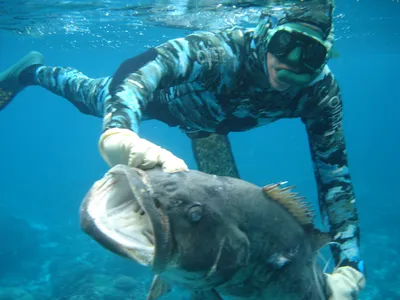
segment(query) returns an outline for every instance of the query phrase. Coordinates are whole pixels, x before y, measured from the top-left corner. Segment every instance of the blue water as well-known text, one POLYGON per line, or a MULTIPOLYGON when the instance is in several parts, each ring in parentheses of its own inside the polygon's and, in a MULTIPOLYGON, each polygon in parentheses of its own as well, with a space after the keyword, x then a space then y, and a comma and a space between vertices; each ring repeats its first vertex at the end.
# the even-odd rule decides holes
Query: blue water
MULTIPOLYGON (((144 299, 151 280, 150 271, 106 251, 84 234, 79 227, 79 206, 90 186, 108 170, 99 154, 97 144, 101 128, 101 120, 80 113, 67 101, 38 87, 31 87, 24 90, 0 115, 0 299, 144 299)), ((400 162, 400 82, 398 73, 400 69, 400 5, 399 1, 383 0, 367 1, 337 0, 337 13, 344 16, 336 19, 342 31, 336 46, 341 55, 329 63, 339 82, 344 98, 344 122, 351 172, 355 188, 359 217, 361 222, 362 254, 368 270, 367 287, 359 299, 400 299, 400 233, 398 193, 400 162)), ((282 120, 271 125, 244 133, 229 134, 238 167, 242 178, 259 185, 285 180, 295 185, 297 190, 316 206, 316 190, 305 130, 300 120, 282 120)), ((130 33, 127 45, 115 48, 103 40, 95 47, 86 41, 94 36, 60 34, 32 36, 19 34, 6 30, 0 30, 0 70, 4 69, 31 50, 42 51, 48 65, 73 66, 93 78, 112 74, 123 60, 141 52, 149 45, 153 46, 164 40, 188 34, 190 30, 147 27, 142 34, 130 33)), ((186 161, 190 168, 196 168, 188 138, 176 128, 171 128, 157 121, 147 121, 141 124, 141 136, 168 149, 186 161)), ((177 299, 178 293, 169 299, 177 299)))

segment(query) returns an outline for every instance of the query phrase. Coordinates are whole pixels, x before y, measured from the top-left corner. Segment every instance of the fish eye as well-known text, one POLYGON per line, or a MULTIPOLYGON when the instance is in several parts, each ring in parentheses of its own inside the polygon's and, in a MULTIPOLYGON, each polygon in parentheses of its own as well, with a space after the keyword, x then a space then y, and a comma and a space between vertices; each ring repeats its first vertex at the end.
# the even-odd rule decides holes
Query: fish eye
POLYGON ((195 223, 199 222, 202 219, 203 215, 203 208, 201 204, 195 204, 189 208, 188 211, 187 215, 190 222, 195 223))

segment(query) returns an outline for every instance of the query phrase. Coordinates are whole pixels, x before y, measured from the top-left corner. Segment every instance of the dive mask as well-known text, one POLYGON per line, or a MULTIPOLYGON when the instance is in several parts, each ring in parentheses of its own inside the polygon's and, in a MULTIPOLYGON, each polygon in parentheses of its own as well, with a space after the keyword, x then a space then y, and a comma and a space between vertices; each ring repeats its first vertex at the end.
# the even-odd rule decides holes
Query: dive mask
POLYGON ((277 27, 268 32, 267 51, 274 55, 282 62, 295 69, 296 72, 288 70, 279 70, 277 74, 279 80, 299 86, 303 86, 308 84, 319 75, 327 61, 332 47, 332 43, 323 39, 322 33, 306 24, 296 23, 288 23, 277 27))
POLYGON ((289 31, 285 29, 279 29, 272 37, 267 48, 270 53, 279 58, 279 60, 289 65, 295 66, 302 72, 313 72, 321 68, 326 62, 328 52, 327 48, 320 40, 296 31, 289 31))

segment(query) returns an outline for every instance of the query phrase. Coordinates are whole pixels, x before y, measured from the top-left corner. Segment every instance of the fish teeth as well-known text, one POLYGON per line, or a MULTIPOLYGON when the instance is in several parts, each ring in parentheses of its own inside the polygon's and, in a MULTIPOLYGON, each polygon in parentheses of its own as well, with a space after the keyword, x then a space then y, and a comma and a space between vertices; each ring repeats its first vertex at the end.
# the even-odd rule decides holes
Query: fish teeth
POLYGON ((139 213, 140 215, 144 215, 145 213, 145 212, 138 202, 134 200, 133 201, 133 205, 132 203, 133 210, 135 213, 139 213))
POLYGON ((148 229, 146 229, 142 231, 142 234, 147 238, 149 242, 153 245, 155 244, 154 237, 154 236, 150 230, 148 229))

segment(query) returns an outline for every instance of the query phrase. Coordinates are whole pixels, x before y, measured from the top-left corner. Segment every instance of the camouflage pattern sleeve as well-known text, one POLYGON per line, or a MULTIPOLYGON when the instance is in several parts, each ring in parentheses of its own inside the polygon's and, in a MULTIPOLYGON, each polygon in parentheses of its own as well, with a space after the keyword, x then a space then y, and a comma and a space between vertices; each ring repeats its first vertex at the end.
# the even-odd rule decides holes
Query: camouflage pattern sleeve
POLYGON ((214 32, 199 32, 191 34, 183 38, 179 38, 168 41, 155 48, 150 49, 141 55, 125 61, 118 69, 110 86, 110 95, 105 101, 103 130, 114 127, 127 128, 138 132, 139 123, 149 103, 154 100, 155 91, 188 82, 197 82, 211 88, 215 85, 223 86, 223 78, 230 78, 233 73, 233 68, 229 68, 227 64, 214 64, 214 60, 231 60, 235 68, 238 63, 238 58, 235 54, 235 44, 229 31, 216 31, 214 32))
POLYGON ((353 188, 349 171, 348 162, 342 119, 342 102, 340 90, 331 72, 325 72, 322 79, 315 84, 311 101, 315 107, 310 109, 311 114, 302 118, 307 130, 318 190, 319 203, 322 216, 329 224, 329 228, 335 243, 331 248, 336 264, 346 265, 361 269, 360 263, 359 243, 360 239, 359 224, 353 188))

